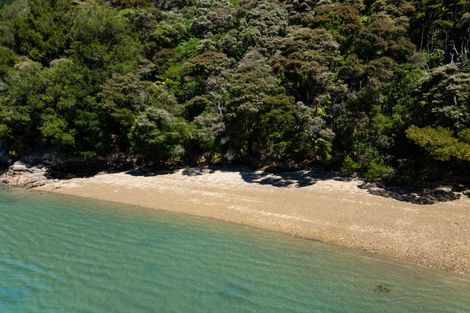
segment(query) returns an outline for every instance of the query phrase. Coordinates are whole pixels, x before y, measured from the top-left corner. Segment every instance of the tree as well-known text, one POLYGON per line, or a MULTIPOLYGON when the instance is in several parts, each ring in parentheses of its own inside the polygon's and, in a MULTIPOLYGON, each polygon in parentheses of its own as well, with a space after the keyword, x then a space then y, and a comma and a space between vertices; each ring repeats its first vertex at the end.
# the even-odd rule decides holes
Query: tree
POLYGON ((138 114, 133 124, 129 134, 129 139, 135 152, 139 154, 144 162, 151 165, 172 165, 180 163, 185 155, 184 142, 186 135, 185 125, 182 121, 175 117, 165 110, 154 106, 149 106, 142 112, 138 114))
POLYGON ((228 77, 228 84, 227 88, 229 99, 226 104, 224 119, 225 121, 227 134, 229 138, 229 158, 242 159, 260 152, 255 150, 255 144, 256 140, 259 135, 259 117, 264 108, 263 100, 265 96, 271 94, 278 85, 278 81, 267 61, 257 50, 250 50, 240 62, 236 69, 228 71, 225 76, 228 77))
POLYGON ((100 122, 98 113, 96 109, 96 99, 93 93, 96 87, 89 83, 93 80, 93 75, 87 68, 80 65, 70 59, 63 58, 63 59, 54 60, 49 67, 44 69, 45 87, 44 93, 38 95, 42 100, 44 104, 43 113, 46 117, 42 119, 40 129, 43 136, 43 142, 48 146, 55 146, 68 153, 72 152, 82 156, 93 157, 105 153, 107 143, 102 136, 103 132, 103 127, 100 122), (48 124, 52 122, 55 126, 53 128, 48 124), (57 130, 56 137, 52 134, 57 130))
POLYGON ((0 43, 5 46, 15 51, 19 55, 25 56, 44 65, 48 65, 51 60, 58 58, 65 52, 69 38, 69 16, 71 7, 66 0, 31 0, 29 1, 15 1, 10 5, 3 8, 0 14, 0 43))
POLYGON ((450 129, 441 127, 433 128, 432 127, 420 128, 413 125, 407 131, 407 137, 421 147, 435 159, 441 161, 449 161, 453 158, 470 162, 470 140, 469 142, 470 127, 459 132, 459 137, 455 138, 453 133, 450 129))
POLYGON ((0 137, 10 154, 19 155, 30 152, 40 145, 40 139, 36 135, 36 129, 41 119, 40 112, 43 105, 42 99, 38 95, 44 91, 45 87, 41 64, 33 61, 27 58, 23 58, 20 62, 15 65, 16 71, 5 78, 8 88, 4 94, 0 96, 0 137))
POLYGON ((470 66, 468 62, 470 23, 467 0, 327 0, 156 0, 71 1, 67 0, 19 0, 0 8, 0 147, 14 159, 52 149, 65 157, 72 156, 84 159, 137 160, 143 165, 168 166, 225 162, 246 162, 251 164, 301 166, 314 163, 357 173, 372 181, 415 181, 468 173, 468 141, 470 125, 470 66))
POLYGON ((332 36, 325 29, 294 28, 290 30, 288 34, 280 42, 278 51, 274 57, 274 68, 283 75, 285 85, 288 91, 298 96, 297 100, 302 101, 308 105, 314 106, 319 110, 331 105, 331 103, 341 92, 337 93, 338 89, 341 89, 341 83, 337 83, 339 88, 335 88, 335 84, 336 76, 334 70, 339 52, 338 50, 339 46, 332 36), (334 88, 335 92, 331 92, 334 88))
POLYGON ((112 8, 107 5, 99 5, 93 2, 88 2, 76 7, 71 14, 72 22, 69 33, 71 37, 70 52, 71 58, 84 65, 96 72, 97 84, 101 84, 113 72, 129 72, 135 70, 141 59, 141 46, 137 40, 135 34, 131 32, 131 28, 126 19, 120 15, 112 8))
POLYGON ((395 18, 383 11, 381 11, 373 14, 366 26, 362 29, 354 42, 354 50, 363 60, 370 60, 379 58, 386 56, 401 62, 405 61, 415 52, 415 47, 407 36, 408 21, 407 18, 395 18))
POLYGON ((470 5, 468 1, 454 0, 427 0, 425 1, 414 1, 416 7, 417 13, 413 15, 411 21, 412 25, 411 30, 411 35, 421 52, 425 52, 430 60, 431 66, 436 66, 443 65, 448 62, 454 63, 461 62, 467 63, 468 55, 470 48, 470 42, 469 38, 470 32, 470 17, 469 13, 470 5))
POLYGON ((435 126, 440 126, 458 130, 470 127, 470 74, 462 71, 454 64, 450 64, 433 69, 421 82, 416 95, 416 101, 413 106, 414 117, 420 126, 430 125, 435 126))
POLYGON ((314 10, 303 18, 303 24, 313 29, 318 28, 326 28, 340 45, 342 53, 347 53, 363 27, 361 21, 361 15, 356 3, 332 3, 330 4, 320 4, 316 6, 314 10))

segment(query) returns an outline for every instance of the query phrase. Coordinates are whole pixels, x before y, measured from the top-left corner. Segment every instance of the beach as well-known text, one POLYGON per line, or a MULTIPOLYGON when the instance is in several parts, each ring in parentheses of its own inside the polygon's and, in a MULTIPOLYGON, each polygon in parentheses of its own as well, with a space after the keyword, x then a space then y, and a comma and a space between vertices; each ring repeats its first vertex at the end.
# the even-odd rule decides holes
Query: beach
POLYGON ((97 175, 92 177, 50 181, 46 185, 34 188, 36 190, 116 202, 125 204, 176 212, 237 223, 305 238, 323 241, 333 244, 420 265, 437 270, 470 275, 470 200, 466 195, 454 200, 425 205, 401 201, 388 197, 374 195, 360 187, 362 180, 297 173, 272 174, 252 171, 246 168, 218 169, 200 169, 184 169, 168 173, 150 174, 136 171, 97 175))

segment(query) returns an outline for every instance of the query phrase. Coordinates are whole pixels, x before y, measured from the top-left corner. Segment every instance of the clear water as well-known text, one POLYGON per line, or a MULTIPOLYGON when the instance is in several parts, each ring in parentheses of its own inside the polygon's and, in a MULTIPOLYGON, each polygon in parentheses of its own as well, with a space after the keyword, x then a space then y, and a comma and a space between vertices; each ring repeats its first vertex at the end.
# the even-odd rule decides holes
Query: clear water
POLYGON ((300 312, 398 312, 448 313, 470 312, 470 282, 454 276, 436 273, 420 268, 365 256, 324 244, 220 222, 140 209, 125 208, 112 204, 33 193, 15 192, 0 192, 0 313, 63 313, 86 312, 96 313, 183 312, 219 313, 230 312, 300 312))

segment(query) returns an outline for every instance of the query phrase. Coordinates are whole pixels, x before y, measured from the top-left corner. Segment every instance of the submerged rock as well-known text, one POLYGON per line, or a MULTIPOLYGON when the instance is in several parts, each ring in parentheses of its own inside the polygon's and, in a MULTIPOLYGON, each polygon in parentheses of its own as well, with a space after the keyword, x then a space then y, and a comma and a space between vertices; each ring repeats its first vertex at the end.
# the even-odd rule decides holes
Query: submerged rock
POLYGON ((44 185, 48 182, 47 173, 47 168, 40 166, 29 166, 22 162, 17 161, 6 170, 0 177, 1 183, 8 187, 28 188, 33 188, 44 185))
POLYGON ((378 293, 389 293, 391 292, 391 288, 390 290, 389 286, 385 285, 378 285, 377 287, 376 285, 375 292, 378 293))

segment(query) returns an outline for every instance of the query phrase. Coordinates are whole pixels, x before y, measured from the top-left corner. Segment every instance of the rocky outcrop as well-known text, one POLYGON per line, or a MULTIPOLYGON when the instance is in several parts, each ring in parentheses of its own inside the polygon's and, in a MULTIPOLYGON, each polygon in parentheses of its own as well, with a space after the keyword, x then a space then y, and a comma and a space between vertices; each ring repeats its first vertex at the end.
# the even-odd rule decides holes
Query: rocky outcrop
POLYGON ((386 186, 380 185, 373 183, 364 183, 358 186, 359 188, 367 190, 371 194, 395 199, 401 201, 424 205, 428 205, 440 202, 444 202, 457 200, 464 196, 470 197, 470 190, 468 185, 454 184, 447 183, 447 184, 430 183, 426 186, 404 188, 406 187, 386 186))
POLYGON ((7 187, 32 188, 44 185, 48 182, 47 173, 47 168, 40 166, 29 166, 22 162, 17 161, 6 170, 0 177, 0 182, 7 187))

